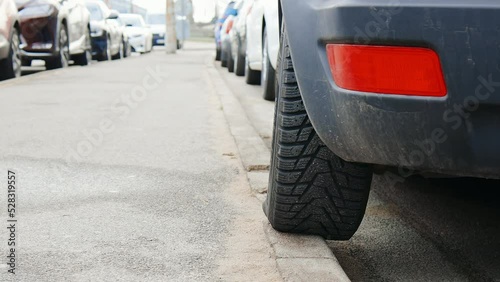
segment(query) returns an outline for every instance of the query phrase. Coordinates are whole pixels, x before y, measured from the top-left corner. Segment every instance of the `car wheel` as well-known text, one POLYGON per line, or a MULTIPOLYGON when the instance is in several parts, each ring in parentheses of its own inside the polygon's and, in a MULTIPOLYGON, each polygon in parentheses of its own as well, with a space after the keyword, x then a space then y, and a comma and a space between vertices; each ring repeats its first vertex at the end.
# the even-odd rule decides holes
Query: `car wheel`
POLYGON ((261 73, 260 71, 252 70, 249 65, 249 61, 247 56, 245 56, 245 79, 247 84, 252 85, 260 85, 261 81, 261 73))
POLYGON ((216 49, 216 55, 215 59, 216 61, 220 61, 221 59, 221 51, 220 49, 216 49))
POLYGON ((124 56, 126 58, 131 56, 131 47, 129 42, 125 41, 123 43, 124 52, 123 50, 124 56))
POLYGON ((300 233, 319 235, 331 240, 347 240, 355 233, 361 222, 364 215, 369 193, 372 177, 372 172, 370 166, 356 163, 346 162, 334 154, 320 139, 309 119, 303 103, 300 90, 296 81, 294 69, 288 45, 286 32, 283 31, 279 62, 277 98, 275 113, 271 163, 268 195, 263 207, 266 214, 271 224, 275 229, 283 232, 300 233))
POLYGON ((19 46, 20 46, 20 38, 18 30, 14 29, 12 35, 10 42, 11 42, 9 50, 9 56, 5 59, 0 61, 0 80, 7 79, 16 78, 21 76, 21 67, 22 63, 21 58, 19 46))
POLYGON ((234 59, 232 53, 232 49, 231 45, 228 45, 227 54, 228 58, 227 59, 227 64, 228 72, 232 73, 233 71, 234 73, 234 59))
POLYGON ((107 37, 106 42, 105 50, 103 50, 103 53, 98 57, 98 61, 107 61, 111 59, 111 42, 109 37, 107 37))
POLYGON ((227 62, 228 64, 227 58, 228 56, 226 50, 222 49, 221 52, 221 66, 223 67, 227 67, 227 62))
POLYGON ((68 67, 69 63, 70 54, 69 49, 69 40, 67 30, 65 26, 61 24, 61 27, 59 31, 59 51, 58 55, 54 58, 46 61, 46 67, 48 70, 68 67))
POLYGON ((123 59, 124 55, 124 50, 123 37, 120 41, 118 51, 118 53, 113 56, 112 57, 113 60, 116 60, 123 59))
POLYGON ((242 52, 241 42, 238 42, 237 55, 234 60, 234 70, 236 75, 239 76, 244 76, 245 74, 245 56, 242 52))
POLYGON ((264 27, 263 38, 263 45, 262 62, 261 81, 263 88, 263 97, 265 100, 274 101, 275 99, 275 72, 270 61, 268 53, 268 44, 267 29, 268 28, 264 27))
POLYGON ((91 36, 90 31, 89 29, 87 34, 86 41, 86 48, 84 53, 77 55, 76 54, 73 58, 76 65, 85 66, 90 65, 92 60, 92 55, 91 36))

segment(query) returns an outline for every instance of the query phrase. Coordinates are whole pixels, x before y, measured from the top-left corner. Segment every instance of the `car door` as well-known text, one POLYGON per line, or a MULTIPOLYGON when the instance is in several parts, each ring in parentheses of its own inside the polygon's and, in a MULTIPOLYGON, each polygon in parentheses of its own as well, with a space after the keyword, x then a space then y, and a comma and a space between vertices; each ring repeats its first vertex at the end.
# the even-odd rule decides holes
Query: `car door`
POLYGON ((80 39, 82 33, 81 28, 82 16, 77 4, 76 0, 62 0, 60 1, 67 16, 66 21, 67 19, 67 24, 68 34, 70 45, 70 54, 73 50, 73 53, 75 48, 74 43, 80 39))
POLYGON ((110 34, 112 46, 111 50, 112 48, 113 53, 117 52, 121 42, 121 34, 119 24, 117 20, 115 19, 107 19, 106 21, 110 28, 110 34))

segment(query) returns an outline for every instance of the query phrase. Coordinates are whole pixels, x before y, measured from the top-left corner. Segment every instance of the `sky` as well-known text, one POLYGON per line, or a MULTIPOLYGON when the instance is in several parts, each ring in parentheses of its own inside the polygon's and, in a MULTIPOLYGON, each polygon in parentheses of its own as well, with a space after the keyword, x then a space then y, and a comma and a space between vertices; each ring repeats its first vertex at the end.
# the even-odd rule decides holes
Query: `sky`
MULTIPOLYGON (((193 15, 195 22, 200 22, 205 23, 211 21, 215 15, 215 4, 217 3, 221 10, 225 6, 228 0, 192 0, 193 8, 193 15)), ((164 12, 166 9, 166 0, 135 0, 134 3, 140 6, 144 7, 150 11, 160 12, 164 12)))

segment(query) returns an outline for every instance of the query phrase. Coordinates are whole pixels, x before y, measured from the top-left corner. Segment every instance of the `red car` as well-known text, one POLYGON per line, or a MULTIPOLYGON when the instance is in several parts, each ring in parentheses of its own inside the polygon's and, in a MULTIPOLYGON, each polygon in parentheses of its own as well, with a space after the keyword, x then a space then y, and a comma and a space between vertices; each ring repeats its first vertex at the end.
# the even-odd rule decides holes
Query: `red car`
POLYGON ((0 3, 0 80, 18 77, 21 75, 21 62, 19 50, 20 37, 19 36, 19 25, 16 6, 13 0, 2 0, 0 3))

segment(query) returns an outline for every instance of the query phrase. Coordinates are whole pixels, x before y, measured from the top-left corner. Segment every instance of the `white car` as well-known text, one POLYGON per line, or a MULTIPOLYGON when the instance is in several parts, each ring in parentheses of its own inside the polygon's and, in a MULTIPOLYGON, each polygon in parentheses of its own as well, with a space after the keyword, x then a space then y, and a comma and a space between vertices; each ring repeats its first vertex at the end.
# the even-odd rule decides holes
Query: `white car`
POLYGON ((279 25, 278 0, 254 0, 254 4, 246 20, 247 29, 246 33, 247 39, 246 60, 247 64, 246 73, 246 82, 249 84, 261 84, 263 87, 263 97, 267 100, 275 100, 275 70, 277 66, 278 54, 280 44, 279 41, 279 25))
POLYGON ((132 48, 132 51, 142 53, 147 53, 151 51, 153 47, 153 34, 151 28, 147 26, 142 16, 137 14, 121 14, 120 17, 121 21, 123 21, 125 25, 125 33, 127 34, 129 42, 132 48))

